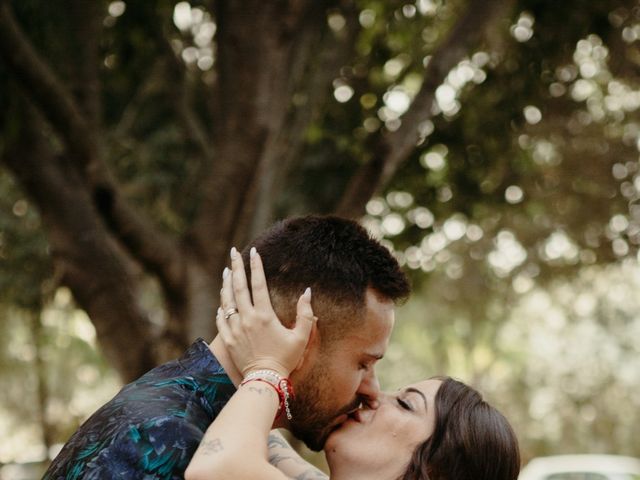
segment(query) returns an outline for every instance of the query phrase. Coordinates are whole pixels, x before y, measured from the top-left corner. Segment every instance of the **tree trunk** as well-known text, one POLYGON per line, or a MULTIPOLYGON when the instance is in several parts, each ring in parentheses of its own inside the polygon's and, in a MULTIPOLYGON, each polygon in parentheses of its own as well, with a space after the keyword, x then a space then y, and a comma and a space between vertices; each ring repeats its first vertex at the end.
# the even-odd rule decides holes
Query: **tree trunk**
POLYGON ((134 263, 112 239, 93 208, 91 199, 73 173, 62 176, 65 160, 53 158, 42 135, 34 129, 34 125, 39 123, 36 116, 30 116, 31 121, 24 121, 19 140, 6 151, 3 160, 39 207, 44 226, 47 232, 55 268, 63 284, 70 288, 80 306, 87 311, 96 329, 98 340, 108 360, 117 370, 125 381, 132 380, 156 364, 153 352, 153 340, 149 334, 149 323, 136 298, 138 287, 135 277, 141 274, 134 267, 134 263))
POLYGON ((47 381, 48 378, 45 361, 43 360, 42 343, 42 335, 41 310, 39 310, 29 312, 30 318, 30 331, 35 352, 34 361, 34 370, 36 377, 36 391, 37 405, 36 405, 38 420, 41 429, 42 437, 42 442, 48 452, 54 442, 52 426, 47 416, 47 409, 49 401, 49 391, 47 381))
MULTIPOLYGON (((193 80, 194 70, 183 62, 165 31, 157 11, 146 17, 146 30, 158 50, 158 71, 166 71, 165 88, 173 92, 172 107, 185 136, 198 148, 203 170, 194 193, 200 200, 182 234, 168 234, 137 209, 110 168, 107 142, 116 137, 135 124, 135 114, 125 107, 121 121, 108 126, 102 90, 101 62, 104 4, 73 0, 69 4, 72 43, 78 45, 77 58, 70 58, 66 69, 53 68, 46 51, 38 52, 14 15, 8 1, 0 0, 0 56, 23 100, 15 101, 10 112, 18 128, 6 138, 2 159, 40 210, 58 275, 91 318, 105 356, 127 382, 158 363, 178 356, 195 337, 211 338, 215 333, 215 318, 221 274, 232 246, 242 247, 273 220, 276 197, 289 171, 298 164, 307 129, 332 91, 331 83, 354 58, 353 49, 360 29, 358 5, 353 1, 307 0, 263 2, 252 0, 243 2, 220 0, 214 2, 216 37, 215 75, 210 87, 193 80), (166 312, 163 324, 153 323, 137 299, 142 281, 152 277, 158 281, 166 312), (195 87, 206 88, 212 127, 192 99, 195 87), (338 34, 326 26, 329 8, 340 12, 346 22, 338 34)), ((477 41, 502 0, 471 0, 466 14, 435 53, 425 75, 423 86, 397 131, 383 133, 371 146, 371 159, 353 176, 337 211, 344 216, 359 217, 371 195, 381 190, 414 149, 420 123, 429 117, 435 88, 468 51, 469 42, 477 41)), ((151 7, 130 4, 127 9, 139 15, 151 7)), ((139 87, 142 94, 158 90, 146 84, 139 87)), ((135 109, 140 101, 135 91, 130 105, 135 109)))

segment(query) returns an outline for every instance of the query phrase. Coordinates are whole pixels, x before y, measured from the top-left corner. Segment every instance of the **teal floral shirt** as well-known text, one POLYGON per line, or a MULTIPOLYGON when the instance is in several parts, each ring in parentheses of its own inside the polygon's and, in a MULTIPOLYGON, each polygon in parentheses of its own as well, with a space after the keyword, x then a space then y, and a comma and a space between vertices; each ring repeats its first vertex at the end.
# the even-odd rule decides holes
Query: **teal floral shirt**
POLYGON ((235 387, 204 341, 199 339, 178 359, 155 368, 137 380, 127 385, 110 401, 93 414, 69 440, 47 470, 42 480, 106 479, 119 478, 131 480, 182 479, 187 466, 205 432, 235 391, 235 387))

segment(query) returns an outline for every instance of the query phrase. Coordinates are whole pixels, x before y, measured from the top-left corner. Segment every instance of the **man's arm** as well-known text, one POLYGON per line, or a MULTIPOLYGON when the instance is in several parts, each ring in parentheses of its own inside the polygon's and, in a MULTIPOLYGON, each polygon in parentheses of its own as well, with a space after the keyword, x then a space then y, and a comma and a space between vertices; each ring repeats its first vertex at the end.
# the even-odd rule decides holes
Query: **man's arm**
POLYGON ((329 478, 326 474, 302 458, 290 445, 278 431, 274 430, 270 434, 268 440, 268 457, 271 464, 282 472, 288 477, 295 480, 328 480, 329 478))

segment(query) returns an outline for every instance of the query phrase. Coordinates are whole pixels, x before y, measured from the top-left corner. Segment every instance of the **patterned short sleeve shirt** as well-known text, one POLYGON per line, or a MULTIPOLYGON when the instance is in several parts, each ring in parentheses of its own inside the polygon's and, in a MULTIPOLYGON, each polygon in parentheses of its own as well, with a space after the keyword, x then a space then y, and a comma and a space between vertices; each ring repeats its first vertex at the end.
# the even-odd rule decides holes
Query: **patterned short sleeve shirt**
POLYGON ((92 415, 69 440, 47 470, 43 480, 107 479, 116 478, 148 480, 182 479, 187 466, 205 432, 236 390, 223 368, 203 340, 199 339, 180 358, 157 367, 123 388, 116 396, 92 415))

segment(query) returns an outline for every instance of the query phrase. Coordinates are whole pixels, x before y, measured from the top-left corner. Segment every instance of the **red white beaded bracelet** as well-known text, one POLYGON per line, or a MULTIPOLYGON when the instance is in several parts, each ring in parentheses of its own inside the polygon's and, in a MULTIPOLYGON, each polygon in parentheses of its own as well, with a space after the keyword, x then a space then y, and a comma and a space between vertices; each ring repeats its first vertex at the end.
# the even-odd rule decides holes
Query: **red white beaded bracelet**
POLYGON ((276 419, 282 414, 283 406, 288 420, 292 420, 292 415, 290 409, 290 405, 289 401, 294 398, 294 392, 290 381, 288 378, 284 378, 274 371, 270 370, 260 370, 248 373, 240 384, 240 387, 251 381, 260 381, 269 384, 276 392, 279 398, 279 405, 276 419))

